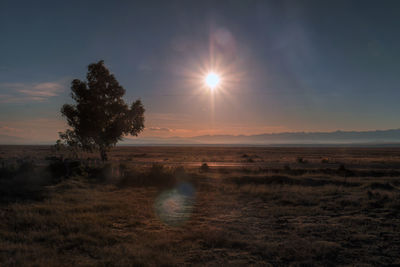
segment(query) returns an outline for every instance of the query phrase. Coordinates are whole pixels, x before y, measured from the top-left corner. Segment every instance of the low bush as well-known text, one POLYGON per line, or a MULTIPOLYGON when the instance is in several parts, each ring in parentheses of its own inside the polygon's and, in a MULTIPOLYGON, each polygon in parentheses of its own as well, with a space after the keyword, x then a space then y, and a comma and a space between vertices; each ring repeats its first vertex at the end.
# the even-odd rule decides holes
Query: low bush
POLYGON ((14 164, 7 164, 3 162, 1 167, 0 168, 0 179, 9 179, 22 175, 30 174, 34 172, 36 167, 34 163, 31 161, 19 161, 18 163, 14 164))
POLYGON ((206 172, 209 171, 210 168, 207 163, 203 163, 200 168, 201 173, 202 172, 206 172))
POLYGON ((185 176, 185 172, 182 167, 172 168, 168 168, 161 164, 155 163, 150 168, 144 169, 135 168, 131 169, 127 169, 121 177, 119 184, 121 186, 147 186, 166 187, 174 185, 178 179, 183 179, 185 176))
POLYGON ((87 172, 87 176, 89 179, 101 182, 104 182, 111 179, 113 176, 113 167, 111 163, 106 163, 98 167, 86 167, 87 172))
POLYGON ((301 157, 299 157, 296 159, 297 163, 303 164, 308 163, 308 161, 301 157))
POLYGON ((321 161, 321 163, 325 164, 329 163, 329 159, 327 158, 322 158, 321 161))
POLYGON ((87 168, 82 163, 82 162, 75 160, 67 160, 56 159, 51 161, 47 168, 47 169, 51 175, 53 181, 57 182, 69 177, 73 176, 82 175, 86 174, 87 168))
POLYGON ((0 171, 0 202, 18 201, 40 199, 44 196, 44 186, 50 184, 51 180, 47 171, 43 168, 38 167, 31 161, 21 161, 16 164, 2 164, 0 171))

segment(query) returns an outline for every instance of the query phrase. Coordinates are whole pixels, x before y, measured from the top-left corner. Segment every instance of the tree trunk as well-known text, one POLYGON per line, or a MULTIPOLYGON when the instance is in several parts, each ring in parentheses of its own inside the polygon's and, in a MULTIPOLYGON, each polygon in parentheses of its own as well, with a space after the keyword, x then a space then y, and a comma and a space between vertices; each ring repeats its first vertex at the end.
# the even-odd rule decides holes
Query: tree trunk
POLYGON ((108 160, 106 150, 104 149, 100 149, 100 152, 101 160, 104 162, 108 160))

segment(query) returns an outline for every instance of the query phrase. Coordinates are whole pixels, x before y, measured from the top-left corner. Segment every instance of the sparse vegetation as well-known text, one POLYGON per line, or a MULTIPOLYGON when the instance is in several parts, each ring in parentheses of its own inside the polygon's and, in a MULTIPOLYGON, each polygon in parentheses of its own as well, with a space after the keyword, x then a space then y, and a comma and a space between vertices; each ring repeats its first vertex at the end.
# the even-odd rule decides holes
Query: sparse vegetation
POLYGON ((236 148, 198 148, 201 159, 221 158, 221 154, 240 165, 192 165, 178 162, 186 148, 135 148, 137 154, 147 154, 144 163, 139 165, 141 157, 132 158, 132 149, 123 147, 111 151, 112 160, 106 164, 92 164, 88 161, 47 158, 49 151, 35 148, 36 157, 18 161, 19 152, 3 146, 0 167, 1 200, 0 205, 0 261, 2 266, 76 266, 177 265, 321 265, 325 266, 344 265, 400 265, 398 255, 400 234, 400 150, 351 150, 345 155, 329 150, 324 151, 331 158, 342 157, 337 162, 346 162, 342 167, 340 163, 327 167, 320 161, 322 152, 317 149, 295 150, 318 163, 295 165, 294 160, 302 156, 284 149, 268 149, 250 148, 239 153, 232 153, 236 148), (169 225, 159 213, 160 208, 186 220, 179 224, 169 225), (242 154, 257 154, 264 162, 259 166, 243 162, 242 154), (190 195, 190 201, 182 202, 184 194, 190 195), (167 164, 163 160, 166 156, 171 160, 167 164), (182 203, 189 206, 179 209, 182 203), (277 163, 277 156, 284 158, 277 163), (39 164, 42 158, 47 164, 39 164), (159 203, 161 198, 168 204, 159 203))

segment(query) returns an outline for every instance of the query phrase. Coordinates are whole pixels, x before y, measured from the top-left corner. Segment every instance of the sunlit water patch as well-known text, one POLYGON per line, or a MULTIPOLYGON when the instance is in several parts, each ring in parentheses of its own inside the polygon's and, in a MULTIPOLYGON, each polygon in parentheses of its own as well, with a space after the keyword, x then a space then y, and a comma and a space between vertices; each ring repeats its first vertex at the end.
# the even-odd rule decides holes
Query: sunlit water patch
POLYGON ((167 190, 161 193, 157 198, 155 202, 155 211, 161 221, 168 225, 174 226, 178 226, 182 224, 189 219, 192 214, 194 204, 195 200, 195 190, 193 186, 189 183, 181 183, 171 190, 167 190))

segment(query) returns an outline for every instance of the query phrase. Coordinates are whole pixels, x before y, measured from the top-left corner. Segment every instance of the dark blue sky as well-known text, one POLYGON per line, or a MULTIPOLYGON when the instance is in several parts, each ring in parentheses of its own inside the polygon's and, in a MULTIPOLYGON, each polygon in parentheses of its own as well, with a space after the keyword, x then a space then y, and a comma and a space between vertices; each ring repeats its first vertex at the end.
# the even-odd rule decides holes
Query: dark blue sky
POLYGON ((0 1, 0 134, 23 136, 27 131, 32 139, 56 138, 57 132, 65 127, 59 113, 60 105, 69 101, 69 84, 73 78, 84 79, 88 63, 102 59, 127 91, 126 100, 130 101, 139 97, 143 100, 147 110, 146 135, 179 136, 206 134, 251 134, 263 132, 353 130, 399 128, 400 106, 397 102, 400 96, 399 83, 400 51, 400 4, 396 1, 166 1, 0 1), (197 74, 201 83, 203 71, 210 67, 210 54, 219 60, 217 70, 225 74, 220 91, 211 102, 209 93, 193 82, 197 74))

